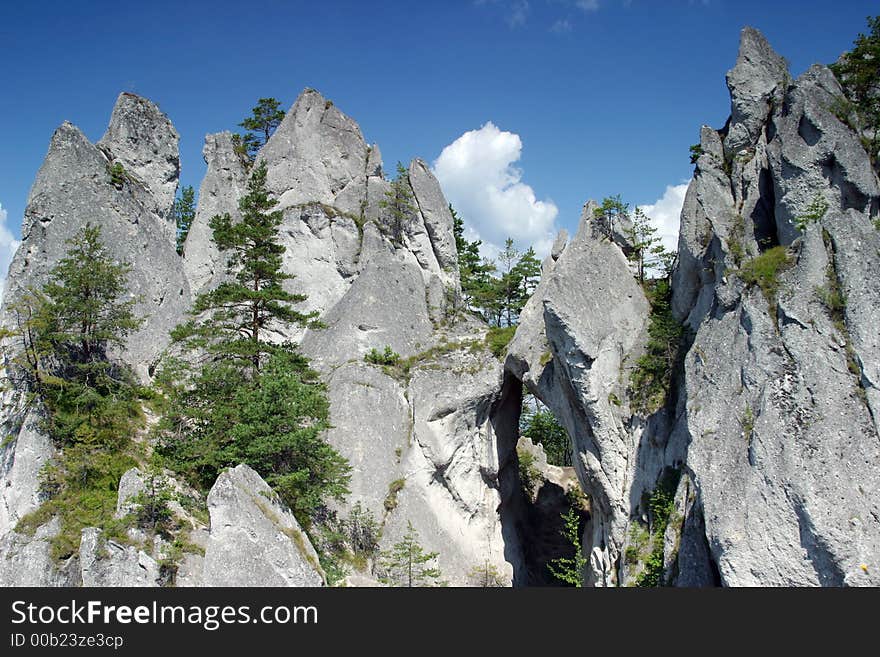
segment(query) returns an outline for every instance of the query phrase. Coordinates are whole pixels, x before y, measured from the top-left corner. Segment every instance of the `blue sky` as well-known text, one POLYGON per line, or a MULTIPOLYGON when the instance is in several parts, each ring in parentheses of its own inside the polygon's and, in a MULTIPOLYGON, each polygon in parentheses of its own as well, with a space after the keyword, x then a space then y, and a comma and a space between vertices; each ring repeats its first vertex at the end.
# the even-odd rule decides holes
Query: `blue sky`
POLYGON ((618 193, 633 204, 651 204, 661 214, 674 204, 673 194, 658 206, 668 188, 689 179, 688 146, 697 141, 700 124, 723 125, 730 108, 723 75, 735 62, 739 31, 746 24, 761 29, 798 75, 814 62, 833 62, 865 27, 865 17, 878 11, 876 1, 628 0, 474 0, 439 2, 285 2, 278 0, 126 3, 98 1, 13 3, 3 0, 0 17, 0 198, 9 240, 17 234, 29 189, 53 131, 64 119, 74 122, 94 141, 102 135, 117 94, 125 89, 151 98, 167 113, 181 134, 182 182, 198 188, 204 169, 201 150, 205 133, 234 128, 261 96, 276 96, 288 107, 304 87, 315 87, 358 122, 368 140, 380 144, 387 168, 417 156, 433 164, 446 146, 458 144, 447 156, 447 195, 463 201, 466 218, 490 241, 509 231, 524 243, 555 227, 575 228, 583 201, 618 193), (482 202, 478 189, 458 189, 470 177, 450 164, 456 152, 476 168, 478 184, 498 187, 498 204, 482 202), (481 148, 495 149, 483 164, 481 148))

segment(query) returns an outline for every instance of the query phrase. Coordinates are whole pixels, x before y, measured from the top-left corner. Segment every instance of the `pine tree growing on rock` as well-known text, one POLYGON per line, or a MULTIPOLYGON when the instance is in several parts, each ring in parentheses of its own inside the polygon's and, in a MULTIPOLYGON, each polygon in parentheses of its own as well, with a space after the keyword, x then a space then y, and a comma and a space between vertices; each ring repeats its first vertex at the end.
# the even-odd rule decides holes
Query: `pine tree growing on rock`
POLYGON ((214 216, 210 221, 214 242, 221 252, 228 254, 227 269, 230 278, 211 291, 198 295, 192 313, 203 317, 176 329, 174 338, 192 348, 204 348, 216 359, 229 361, 237 368, 249 362, 251 378, 257 375, 262 361, 276 347, 266 339, 266 332, 272 323, 306 325, 314 316, 298 312, 292 306, 306 300, 305 295, 289 293, 282 284, 293 277, 281 270, 284 247, 278 241, 278 230, 283 218, 281 212, 274 210, 278 202, 271 197, 266 187, 267 168, 264 161, 253 172, 248 182, 248 192, 240 202, 241 221, 234 223, 228 213, 214 216))
POLYGON ((244 135, 235 135, 234 143, 241 154, 246 156, 252 162, 259 151, 269 139, 284 118, 285 112, 280 109, 280 102, 274 98, 260 98, 257 105, 253 108, 251 116, 244 119, 239 125, 247 131, 244 135))
POLYGON ((407 171, 400 162, 397 162, 397 177, 391 182, 389 190, 385 192, 385 197, 380 203, 380 207, 388 211, 388 228, 392 241, 398 245, 403 243, 403 236, 406 228, 416 213, 415 202, 407 171))
POLYGON ((381 566, 385 574, 380 580, 387 584, 399 587, 420 587, 441 586, 445 583, 440 581, 442 575, 440 570, 432 564, 438 556, 438 552, 425 552, 419 542, 418 534, 411 522, 407 522, 407 531, 403 538, 390 549, 381 553, 381 566))
POLYGON ((456 242, 460 274, 460 279, 464 305, 470 310, 479 312, 483 307, 492 294, 493 281, 492 274, 497 270, 493 262, 481 257, 479 250, 482 242, 478 240, 471 242, 464 237, 464 223, 450 203, 449 208, 453 218, 453 231, 456 242))
POLYGON ((40 289, 31 289, 9 307, 18 324, 1 336, 11 339, 11 376, 30 390, 30 399, 42 420, 42 425, 59 451, 41 472, 41 491, 45 499, 41 507, 19 521, 18 531, 30 533, 54 516, 59 518, 60 530, 51 540, 53 555, 61 559, 77 552, 81 530, 88 526, 107 528, 113 524, 117 484, 123 472, 134 465, 131 435, 143 424, 136 380, 130 369, 110 358, 109 350, 124 347, 125 340, 143 321, 134 315, 135 300, 128 293, 129 264, 114 262, 104 244, 99 227, 88 224, 69 240, 66 255, 51 269, 48 282, 40 289))
POLYGON ((191 226, 195 218, 195 200, 194 189, 190 186, 186 186, 181 189, 179 197, 174 201, 173 211, 176 227, 176 249, 178 254, 182 254, 187 236, 191 226))
POLYGON ((847 98, 843 102, 832 108, 858 131, 862 132, 863 142, 876 167, 880 150, 880 16, 868 17, 869 34, 859 34, 851 51, 847 53, 836 63, 831 65, 831 69, 840 81, 847 98), (856 121, 850 120, 854 116, 856 121))
POLYGON ((326 498, 340 499, 346 494, 350 468, 347 463, 322 437, 329 426, 329 404, 325 389, 293 344, 275 344, 268 338, 269 329, 308 324, 315 315, 298 312, 293 306, 305 300, 305 295, 288 292, 282 285, 293 277, 281 271, 284 248, 277 235, 283 218, 266 188, 267 164, 260 163, 249 178, 247 193, 239 204, 241 220, 234 224, 228 214, 214 216, 210 222, 216 247, 227 256, 227 280, 197 297, 192 312, 195 318, 173 330, 173 340, 192 355, 197 364, 169 358, 161 374, 162 385, 171 398, 170 409, 163 420, 160 450, 173 468, 184 473, 196 484, 208 488, 223 468, 245 463, 254 468, 279 494, 305 526, 326 498))

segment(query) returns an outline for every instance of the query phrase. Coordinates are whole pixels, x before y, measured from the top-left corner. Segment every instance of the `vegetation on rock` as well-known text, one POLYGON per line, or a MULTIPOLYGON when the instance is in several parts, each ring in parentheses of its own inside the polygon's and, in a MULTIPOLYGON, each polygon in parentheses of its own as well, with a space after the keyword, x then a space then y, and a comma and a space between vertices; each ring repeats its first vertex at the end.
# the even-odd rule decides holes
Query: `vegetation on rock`
POLYGON ((178 196, 175 200, 173 208, 173 212, 176 228, 176 249, 178 254, 182 254, 187 236, 190 229, 195 218, 196 207, 195 206, 195 194, 192 186, 185 186, 180 191, 178 196))
POLYGON ((215 216, 211 221, 214 242, 220 251, 227 254, 227 280, 196 298, 190 321, 176 328, 171 337, 191 358, 166 360, 160 380, 169 398, 169 408, 160 425, 160 452, 169 466, 203 489, 211 486, 222 469, 242 463, 250 465, 270 484, 305 527, 327 498, 342 499, 347 492, 350 468, 345 460, 323 438, 329 423, 329 404, 325 388, 292 343, 279 345, 268 340, 269 329, 292 324, 306 325, 314 317, 294 310, 293 305, 306 300, 304 295, 287 292, 282 284, 292 277, 281 271, 283 247, 277 240, 282 216, 266 188, 266 164, 259 164, 248 181, 248 191, 239 204, 242 220, 234 224, 228 214, 215 216))
POLYGON ((67 253, 50 272, 49 280, 40 290, 31 289, 9 307, 17 323, 1 336, 12 339, 10 376, 29 392, 31 407, 42 417, 41 424, 59 451, 41 472, 41 490, 46 499, 40 508, 20 520, 19 530, 30 533, 56 515, 60 520, 60 531, 52 540, 52 553, 58 559, 77 553, 81 528, 95 526, 119 534, 120 526, 114 518, 118 481, 124 472, 137 463, 137 448, 131 438, 144 424, 139 397, 141 390, 129 368, 109 357, 110 347, 123 347, 125 338, 142 323, 133 313, 135 299, 128 298, 126 281, 130 266, 112 260, 102 240, 99 227, 88 224, 68 241, 67 253))
POLYGON ((446 583, 441 580, 442 574, 439 568, 435 565, 435 560, 440 555, 436 552, 426 552, 419 542, 419 536, 412 523, 407 522, 407 531, 401 540, 396 543, 388 550, 382 552, 380 559, 383 574, 381 578, 382 582, 392 586, 403 587, 419 587, 442 586, 446 583))

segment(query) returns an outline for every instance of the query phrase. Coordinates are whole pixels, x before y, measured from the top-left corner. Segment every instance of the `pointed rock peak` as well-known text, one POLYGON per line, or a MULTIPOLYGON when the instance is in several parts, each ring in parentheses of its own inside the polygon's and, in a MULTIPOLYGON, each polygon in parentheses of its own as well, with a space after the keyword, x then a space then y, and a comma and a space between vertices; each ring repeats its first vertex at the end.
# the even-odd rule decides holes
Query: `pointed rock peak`
POLYGON ((78 127, 69 121, 65 121, 54 131, 50 144, 50 152, 57 147, 58 144, 74 141, 83 142, 91 144, 88 139, 78 127))
POLYGON ((366 175, 369 176, 384 177, 382 156, 378 144, 372 144, 369 148, 368 152, 366 169, 366 175))
POLYGON ((555 262, 560 257, 568 242, 568 238, 569 236, 567 230, 563 228, 559 230, 552 246, 550 256, 555 262))
POLYGON ((739 59, 747 59, 756 54, 760 56, 765 56, 769 53, 775 54, 766 37, 758 30, 750 26, 745 26, 741 31, 740 36, 739 55, 739 59))
POLYGON ((772 81, 774 85, 780 83, 788 73, 788 66, 786 61, 781 55, 777 54, 763 34, 755 28, 745 27, 741 32, 739 50, 736 64, 727 74, 728 86, 739 85, 749 82, 749 76, 757 77, 756 83, 761 84, 772 81))
POLYGON ((258 161, 265 161, 268 167, 267 186, 279 200, 281 209, 314 201, 334 206, 337 197, 352 180, 364 177, 367 160, 367 147, 357 123, 339 110, 314 89, 306 89, 301 94, 258 155, 258 161))
POLYGON ((411 162, 408 172, 410 184, 427 230, 436 259, 441 269, 451 272, 457 271, 457 253, 452 215, 447 201, 436 178, 423 160, 417 158, 411 162))
POLYGON ((362 135, 358 124, 351 118, 339 110, 330 99, 325 98, 319 91, 307 87, 299 96, 287 114, 276 132, 280 132, 290 127, 285 125, 289 118, 298 125, 308 124, 313 125, 325 124, 336 128, 354 133, 363 141, 362 135), (310 115, 314 117, 311 121, 306 118, 310 115))
POLYGON ((572 241, 583 241, 591 237, 592 233, 592 225, 595 218, 596 211, 599 207, 598 203, 593 199, 589 199, 583 206, 577 233, 572 241))
POLYGON ((210 168, 219 169, 232 169, 236 172, 242 172, 246 171, 245 164, 240 156, 236 152, 233 141, 233 134, 228 131, 215 133, 206 135, 202 153, 206 163, 210 168))
POLYGON ((164 218, 169 217, 177 187, 180 169, 179 154, 179 135, 169 119, 152 101, 128 92, 122 92, 116 101, 107 130, 97 145, 113 160, 121 164, 125 170, 143 184, 152 195, 155 202, 151 209, 164 218))
POLYGON ((777 97, 780 101, 790 79, 787 62, 773 50, 766 38, 756 29, 748 27, 742 29, 739 52, 736 64, 727 74, 727 84, 730 91, 732 104, 730 130, 724 144, 729 152, 735 152, 756 142, 766 120, 770 113, 770 100, 777 97))

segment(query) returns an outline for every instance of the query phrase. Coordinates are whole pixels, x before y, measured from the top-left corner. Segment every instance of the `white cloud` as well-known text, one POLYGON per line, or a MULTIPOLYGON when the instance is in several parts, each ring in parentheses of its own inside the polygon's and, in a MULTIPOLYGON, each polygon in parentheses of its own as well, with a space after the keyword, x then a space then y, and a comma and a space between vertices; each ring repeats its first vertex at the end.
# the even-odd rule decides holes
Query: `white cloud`
POLYGON ((5 288, 5 283, 9 265, 14 254, 20 243, 13 235, 6 225, 7 217, 7 213, 0 202, 0 300, 2 300, 3 292, 5 288))
POLYGON ((446 197, 485 245, 484 255, 494 254, 508 236, 514 240, 518 248, 526 248, 532 244, 540 258, 548 253, 555 235, 555 221, 559 208, 550 200, 538 200, 533 189, 522 181, 523 171, 513 165, 521 159, 522 143, 518 134, 500 130, 490 121, 479 129, 467 132, 444 148, 432 166, 446 197))
POLYGON ((652 224, 657 228, 663 245, 668 250, 677 250, 680 216, 689 182, 667 186, 662 197, 651 204, 642 205, 638 207, 652 220, 652 224))
POLYGON ((585 12, 591 12, 599 10, 600 6, 599 4, 599 0, 578 0, 574 3, 577 7, 585 12))

